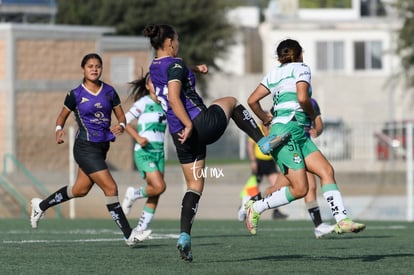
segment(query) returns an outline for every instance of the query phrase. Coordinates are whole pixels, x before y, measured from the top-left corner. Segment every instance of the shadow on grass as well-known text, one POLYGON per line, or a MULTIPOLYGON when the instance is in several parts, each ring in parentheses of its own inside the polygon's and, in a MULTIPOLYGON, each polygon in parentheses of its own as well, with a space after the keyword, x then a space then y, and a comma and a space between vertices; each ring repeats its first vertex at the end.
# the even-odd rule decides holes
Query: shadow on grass
POLYGON ((409 257, 413 257, 414 255, 413 253, 403 253, 399 254, 384 254, 372 255, 350 256, 349 257, 343 256, 339 257, 331 256, 326 256, 318 257, 298 254, 284 255, 276 255, 244 258, 236 260, 232 259, 233 260, 215 261, 216 262, 236 262, 267 261, 296 260, 302 259, 305 260, 325 260, 336 261, 357 260, 361 260, 364 262, 374 262, 386 259, 400 258, 409 257))

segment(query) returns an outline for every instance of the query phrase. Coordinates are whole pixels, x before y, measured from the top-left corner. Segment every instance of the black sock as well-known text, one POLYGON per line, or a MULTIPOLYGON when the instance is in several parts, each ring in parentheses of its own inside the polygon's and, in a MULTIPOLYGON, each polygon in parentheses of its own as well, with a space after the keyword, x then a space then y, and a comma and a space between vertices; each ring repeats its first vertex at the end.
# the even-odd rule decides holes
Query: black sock
POLYGON ((231 117, 238 127, 257 143, 262 137, 263 139, 263 134, 255 121, 247 109, 245 109, 243 105, 239 104, 234 110, 232 116, 233 117, 231 117))
POLYGON ((315 227, 319 226, 322 222, 322 220, 319 207, 315 207, 313 208, 309 208, 308 211, 313 222, 315 227))
POLYGON ((56 205, 69 200, 69 198, 67 192, 67 186, 63 187, 54 193, 53 193, 48 197, 42 201, 40 202, 39 206, 42 211, 46 211, 48 208, 56 205))
POLYGON ((191 191, 187 191, 184 196, 182 201, 181 216, 180 222, 181 226, 181 231, 179 232, 185 232, 189 234, 191 233, 191 230, 194 219, 197 211, 198 205, 198 203, 200 199, 200 195, 191 191))
POLYGON ((131 234, 132 230, 128 221, 125 215, 119 202, 116 203, 108 204, 106 206, 112 217, 112 218, 121 230, 123 233, 125 238, 129 238, 130 234, 131 234))
POLYGON ((262 199, 262 197, 260 191, 259 193, 252 197, 251 196, 251 200, 257 201, 262 199))

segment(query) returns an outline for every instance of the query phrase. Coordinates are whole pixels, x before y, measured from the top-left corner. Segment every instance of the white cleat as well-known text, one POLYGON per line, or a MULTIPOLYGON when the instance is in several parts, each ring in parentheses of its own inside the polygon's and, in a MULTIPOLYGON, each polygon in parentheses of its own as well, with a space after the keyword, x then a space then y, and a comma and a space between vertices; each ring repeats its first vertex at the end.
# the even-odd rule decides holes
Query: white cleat
POLYGON ((335 227, 335 225, 330 225, 325 223, 321 223, 319 226, 314 229, 314 233, 316 238, 318 239, 324 237, 326 235, 330 234, 334 231, 335 227))
POLYGON ((125 215, 128 215, 130 211, 131 208, 136 200, 134 198, 134 190, 136 190, 132 187, 128 187, 126 191, 124 199, 122 203, 122 208, 125 215))
POLYGON ((152 232, 153 231, 149 230, 139 231, 134 228, 131 233, 131 234, 128 239, 125 240, 126 244, 130 247, 135 247, 140 243, 147 239, 148 239, 152 232))
POLYGON ((246 217, 246 211, 243 204, 242 206, 241 204, 241 206, 238 212, 238 220, 242 222, 245 221, 246 217))
POLYGON ((39 206, 39 205, 42 200, 43 199, 37 198, 33 198, 31 201, 31 209, 32 207, 30 219, 31 225, 32 228, 35 229, 37 228, 39 220, 44 216, 44 211, 41 210, 39 206))

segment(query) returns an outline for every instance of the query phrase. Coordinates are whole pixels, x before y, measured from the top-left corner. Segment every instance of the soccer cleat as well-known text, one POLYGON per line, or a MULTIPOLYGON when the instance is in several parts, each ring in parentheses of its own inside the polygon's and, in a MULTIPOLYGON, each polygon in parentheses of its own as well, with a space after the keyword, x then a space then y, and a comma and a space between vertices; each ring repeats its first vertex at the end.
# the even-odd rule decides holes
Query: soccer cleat
POLYGON ((242 222, 245 221, 246 215, 246 211, 244 207, 244 205, 240 206, 238 213, 238 220, 242 222))
POLYGON ((318 239, 323 237, 334 232, 335 226, 336 225, 331 225, 324 223, 322 223, 314 229, 314 233, 316 238, 318 239))
POLYGON ((177 248, 179 252, 181 259, 183 259, 185 261, 191 262, 193 259, 191 249, 191 238, 189 234, 184 232, 182 232, 179 237, 177 243, 177 248))
POLYGON ((139 231, 134 228, 131 232, 131 233, 128 239, 125 239, 126 244, 130 247, 135 247, 140 243, 147 239, 151 235, 152 231, 150 230, 139 231))
POLYGON ((30 220, 31 224, 31 228, 36 229, 39 221, 44 215, 44 211, 41 210, 39 206, 39 205, 42 200, 42 199, 37 198, 33 198, 31 201, 31 209, 32 207, 30 220))
POLYGON ((279 136, 271 135, 261 138, 257 143, 259 147, 263 154, 268 154, 273 150, 279 146, 285 143, 289 140, 291 136, 291 132, 287 132, 279 136))
POLYGON ((125 215, 129 214, 131 208, 136 200, 134 198, 134 188, 132 187, 128 187, 126 191, 124 199, 122 203, 122 208, 125 215))
POLYGON ((366 226, 364 224, 358 223, 355 222, 348 218, 346 218, 342 220, 335 225, 334 230, 337 234, 350 233, 357 233, 365 229, 366 226))
POLYGON ((256 233, 257 224, 260 218, 260 214, 253 209, 253 205, 254 201, 252 200, 250 200, 245 204, 246 214, 245 222, 247 230, 253 235, 257 234, 256 233))

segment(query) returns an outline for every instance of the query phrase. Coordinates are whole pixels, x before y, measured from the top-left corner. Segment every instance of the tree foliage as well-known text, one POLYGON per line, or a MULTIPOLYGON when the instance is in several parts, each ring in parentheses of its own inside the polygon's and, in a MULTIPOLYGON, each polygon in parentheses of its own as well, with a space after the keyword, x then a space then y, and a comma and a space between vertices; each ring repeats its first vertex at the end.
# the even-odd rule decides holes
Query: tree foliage
POLYGON ((399 0, 396 2, 399 16, 403 21, 403 25, 398 34, 397 47, 397 53, 401 59, 401 63, 406 81, 408 87, 414 87, 414 1, 410 0, 399 0))
POLYGON ((217 57, 224 55, 228 46, 234 43, 233 37, 234 29, 227 21, 225 15, 227 9, 235 5, 237 1, 225 0, 129 0, 58 0, 58 10, 56 22, 60 24, 106 26, 116 27, 117 35, 141 35, 145 26, 150 23, 164 23, 172 25, 176 28, 179 34, 181 47, 179 55, 184 59, 187 64, 197 64, 204 63, 210 66, 217 67, 214 61, 217 57))

